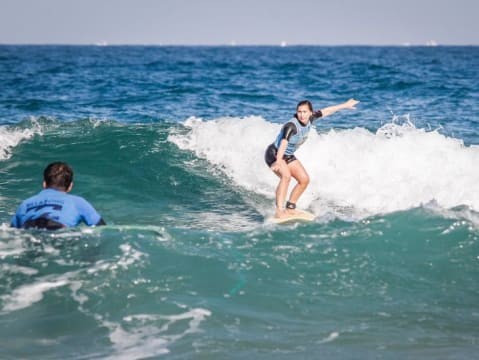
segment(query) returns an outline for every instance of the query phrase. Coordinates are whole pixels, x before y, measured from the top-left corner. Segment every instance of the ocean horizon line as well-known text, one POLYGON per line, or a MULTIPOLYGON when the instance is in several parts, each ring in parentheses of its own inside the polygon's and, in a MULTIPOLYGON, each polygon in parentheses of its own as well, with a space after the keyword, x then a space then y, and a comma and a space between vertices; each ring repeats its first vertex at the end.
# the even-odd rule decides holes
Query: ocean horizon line
POLYGON ((256 44, 242 43, 214 43, 210 44, 204 43, 193 44, 185 43, 112 43, 104 42, 82 43, 61 43, 63 42, 28 43, 0 42, 0 46, 74 46, 83 47, 81 46, 116 47, 126 46, 133 47, 478 47, 479 44, 452 44, 426 43, 382 44, 334 44, 300 43, 260 43, 256 44))

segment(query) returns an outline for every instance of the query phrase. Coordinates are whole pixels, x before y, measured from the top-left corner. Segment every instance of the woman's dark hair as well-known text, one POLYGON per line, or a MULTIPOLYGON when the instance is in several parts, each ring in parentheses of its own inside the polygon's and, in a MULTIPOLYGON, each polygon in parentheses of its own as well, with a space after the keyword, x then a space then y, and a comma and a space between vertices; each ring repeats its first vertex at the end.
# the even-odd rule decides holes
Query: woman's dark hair
POLYGON ((310 111, 313 112, 313 106, 311 102, 312 101, 306 100, 302 100, 304 101, 300 101, 297 105, 296 109, 298 109, 300 106, 307 105, 310 111))
POLYGON ((73 180, 73 171, 71 167, 67 163, 61 162, 53 162, 46 167, 43 174, 45 183, 47 188, 53 188, 61 190, 67 190, 71 184, 73 180))

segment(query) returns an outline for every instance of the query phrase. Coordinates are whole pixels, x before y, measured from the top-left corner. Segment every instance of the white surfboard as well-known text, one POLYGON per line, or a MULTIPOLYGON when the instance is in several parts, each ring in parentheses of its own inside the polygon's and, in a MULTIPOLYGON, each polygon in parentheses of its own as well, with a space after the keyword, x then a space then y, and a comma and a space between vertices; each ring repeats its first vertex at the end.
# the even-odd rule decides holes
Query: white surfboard
POLYGON ((315 215, 309 212, 305 211, 299 211, 296 213, 285 217, 279 218, 277 218, 273 217, 269 219, 269 221, 275 224, 282 224, 301 221, 305 222, 309 222, 314 220, 315 219, 315 215))

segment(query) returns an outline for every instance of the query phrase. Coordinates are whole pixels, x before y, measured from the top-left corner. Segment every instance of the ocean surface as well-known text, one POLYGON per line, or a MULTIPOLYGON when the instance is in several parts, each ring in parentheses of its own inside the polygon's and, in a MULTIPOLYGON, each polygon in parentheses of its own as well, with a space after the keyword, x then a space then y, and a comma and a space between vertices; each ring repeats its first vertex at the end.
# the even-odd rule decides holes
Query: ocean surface
POLYGON ((15 46, 1 45, 0 50, 0 359, 351 359, 474 359, 479 352, 479 47, 317 47, 307 46, 267 47, 15 46), (309 173, 312 181, 297 206, 317 214, 315 222, 273 226, 267 219, 274 214, 274 192, 278 180, 264 164, 263 153, 281 127, 294 113, 297 102, 309 98, 317 109, 345 101, 351 97, 361 101, 356 110, 346 110, 320 120, 297 155, 309 173), (51 161, 68 161, 75 170, 74 194, 87 198, 103 216, 108 226, 95 228, 81 227, 56 232, 16 230, 8 226, 19 202, 41 190, 43 168, 51 161))

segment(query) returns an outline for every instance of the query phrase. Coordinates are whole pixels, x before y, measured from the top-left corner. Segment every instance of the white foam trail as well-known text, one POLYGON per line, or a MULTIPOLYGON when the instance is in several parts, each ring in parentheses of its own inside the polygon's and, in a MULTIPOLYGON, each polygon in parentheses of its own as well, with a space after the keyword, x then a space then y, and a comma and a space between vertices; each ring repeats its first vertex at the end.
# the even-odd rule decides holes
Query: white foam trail
POLYGON ((168 346, 189 334, 200 331, 200 323, 212 314, 208 309, 196 308, 180 314, 173 315, 142 314, 125 316, 123 324, 107 321, 102 321, 101 318, 96 318, 106 327, 110 329, 110 339, 115 349, 115 353, 109 358, 114 359, 138 359, 166 354, 170 352, 168 346), (188 322, 183 327, 183 331, 179 326, 181 322, 188 322), (170 331, 170 327, 174 327, 175 331, 170 331))
POLYGON ((94 267, 87 269, 87 274, 93 274, 104 271, 112 272, 116 272, 120 269, 127 270, 129 266, 137 262, 140 262, 143 258, 148 256, 148 254, 143 253, 137 250, 128 244, 120 244, 120 250, 122 251, 122 255, 117 258, 114 262, 108 261, 100 260, 96 262, 94 267))
POLYGON ((40 125, 37 121, 32 121, 33 127, 25 129, 20 129, 16 127, 6 126, 0 126, 0 160, 6 160, 10 158, 12 154, 12 149, 14 148, 24 140, 32 138, 36 134, 42 135, 42 129, 40 125))
POLYGON ((14 274, 21 274, 25 275, 32 276, 38 273, 38 270, 36 269, 23 266, 8 264, 1 264, 0 267, 0 278, 5 276, 11 276, 12 272, 14 274))
POLYGON ((10 294, 2 296, 2 299, 5 304, 2 310, 6 312, 14 311, 28 307, 34 303, 42 300, 44 292, 54 288, 60 287, 68 284, 68 280, 61 279, 56 281, 42 281, 31 284, 23 285, 16 289, 10 294))
POLYGON ((321 344, 331 342, 335 340, 335 339, 339 337, 339 333, 337 332, 332 332, 332 333, 328 335, 329 336, 325 338, 318 341, 318 344, 321 344))
POLYGON ((0 259, 3 259, 14 256, 17 256, 21 254, 25 251, 22 247, 22 240, 19 238, 11 240, 3 241, 3 237, 2 235, 2 240, 0 243, 0 259))
POLYGON ((18 256, 27 250, 23 246, 24 241, 27 240, 31 243, 40 243, 40 240, 32 234, 22 232, 14 228, 11 228, 9 224, 4 223, 0 225, 0 260, 3 259, 14 256, 18 256))
MULTIPOLYGON (((409 209, 433 202, 444 208, 465 205, 475 212, 479 210, 479 146, 465 146, 462 140, 441 135, 438 131, 419 130, 410 123, 399 125, 390 122, 374 133, 362 128, 357 128, 319 133, 312 130, 308 140, 296 153, 310 175, 311 183, 298 204, 301 208, 310 208, 318 215, 333 213, 356 217, 361 217, 409 209)), ((259 117, 223 118, 210 121, 190 118, 183 125, 189 130, 185 133, 170 134, 169 140, 182 149, 192 151, 224 171, 234 182, 248 190, 273 198, 278 179, 266 166, 263 159, 265 149, 275 138, 282 124, 272 124, 259 117)))

